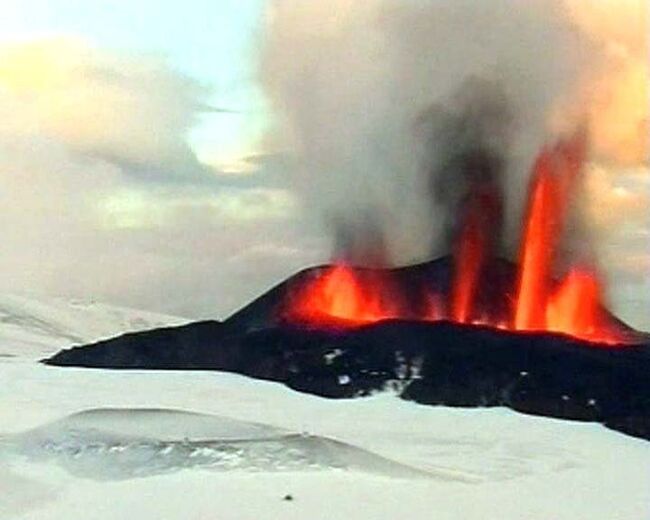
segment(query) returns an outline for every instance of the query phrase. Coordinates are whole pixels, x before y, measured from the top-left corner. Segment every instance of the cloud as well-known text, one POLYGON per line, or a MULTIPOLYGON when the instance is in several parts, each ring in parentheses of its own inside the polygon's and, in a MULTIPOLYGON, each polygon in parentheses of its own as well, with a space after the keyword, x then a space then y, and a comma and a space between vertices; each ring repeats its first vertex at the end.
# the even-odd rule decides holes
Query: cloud
POLYGON ((111 158, 137 164, 176 166, 191 160, 192 153, 184 139, 207 95, 207 89, 169 68, 164 62, 148 57, 129 57, 96 49, 75 40, 56 39, 4 46, 0 50, 0 85, 2 89, 0 112, 3 116, 4 132, 16 136, 43 135, 58 140, 75 152, 111 158))
POLYGON ((605 167, 594 162, 586 169, 586 188, 588 219, 598 233, 615 234, 625 228, 640 230, 650 227, 650 168, 617 168, 605 167))
POLYGON ((648 59, 648 50, 650 43, 650 4, 645 0, 602 0, 596 1, 566 0, 570 17, 579 29, 582 36, 588 39, 596 51, 595 59, 586 70, 583 78, 581 100, 573 106, 587 106, 594 151, 602 160, 630 165, 650 163, 650 150, 648 138, 650 130, 650 63, 648 59))
POLYGON ((152 229, 170 226, 180 219, 193 215, 210 222, 218 222, 224 225, 235 225, 263 220, 272 222, 285 220, 294 216, 296 209, 296 199, 286 190, 260 187, 236 188, 228 186, 210 193, 191 187, 169 190, 160 188, 153 191, 130 188, 113 193, 101 201, 98 207, 98 216, 102 218, 107 228, 152 229))
POLYGON ((187 142, 187 134, 204 108, 207 89, 172 69, 161 58, 129 55, 91 47, 80 40, 61 39, 0 46, 0 239, 4 245, 0 261, 0 291, 84 297, 192 316, 218 317, 228 313, 279 278, 302 266, 299 253, 288 259, 284 248, 299 248, 306 242, 294 226, 296 201, 275 172, 273 183, 263 179, 264 159, 245 174, 230 175, 200 163, 187 142), (249 251, 265 251, 265 255, 245 253, 249 251))

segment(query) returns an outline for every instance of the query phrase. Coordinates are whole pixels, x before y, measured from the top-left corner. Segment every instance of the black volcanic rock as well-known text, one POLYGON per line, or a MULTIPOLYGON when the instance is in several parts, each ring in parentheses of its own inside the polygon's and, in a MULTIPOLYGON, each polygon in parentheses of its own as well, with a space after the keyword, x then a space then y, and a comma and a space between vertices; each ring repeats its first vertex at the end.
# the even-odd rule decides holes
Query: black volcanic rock
POLYGON ((513 333, 446 323, 388 321, 355 329, 323 330, 286 326, 273 327, 242 334, 233 334, 224 324, 205 322, 129 335, 61 352, 45 362, 50 365, 124 369, 171 369, 224 370, 283 383, 296 390, 332 398, 352 398, 392 387, 404 398, 424 404, 473 407, 506 406, 524 413, 584 421, 596 421, 628 434, 650 439, 650 346, 636 346, 615 350, 600 348, 561 335, 513 333))
POLYGON ((162 328, 125 334, 112 339, 101 341, 95 344, 63 350, 44 362, 52 365, 94 368, 146 369, 202 369, 206 362, 205 351, 217 346, 223 335, 223 323, 216 321, 202 321, 179 326, 162 328))
MULTIPOLYGON (((637 343, 617 348, 608 348, 559 334, 507 332, 489 328, 441 322, 386 321, 362 327, 337 326, 331 323, 324 329, 287 323, 280 311, 294 289, 322 272, 322 267, 303 271, 280 284, 223 322, 210 321, 129 334, 93 344, 62 351, 44 362, 50 365, 121 369, 221 370, 283 383, 296 390, 331 398, 354 398, 392 387, 404 398, 424 404, 472 407, 505 406, 524 413, 585 421, 597 421, 613 429, 650 440, 650 342, 646 334, 636 332, 607 312, 604 317, 637 343)), ((424 287, 431 287, 444 296, 449 291, 452 263, 448 257, 423 264, 387 271, 402 294, 416 294, 424 287)), ((477 295, 478 305, 497 316, 503 315, 507 292, 514 286, 516 267, 510 262, 496 259, 483 279, 477 295)), ((372 270, 356 269, 360 277, 372 270)))

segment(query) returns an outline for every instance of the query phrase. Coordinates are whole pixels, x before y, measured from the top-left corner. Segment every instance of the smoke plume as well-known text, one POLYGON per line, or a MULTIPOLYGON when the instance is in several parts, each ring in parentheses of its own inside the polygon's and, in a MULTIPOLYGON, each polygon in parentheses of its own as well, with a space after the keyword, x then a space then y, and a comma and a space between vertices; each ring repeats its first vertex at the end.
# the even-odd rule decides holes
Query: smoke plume
POLYGON ((453 242, 474 214, 491 226, 488 233, 493 241, 492 247, 501 246, 504 175, 511 135, 509 107, 503 93, 498 85, 472 79, 462 85, 456 96, 446 103, 433 106, 422 114, 418 121, 423 160, 422 170, 428 180, 432 205, 436 210, 431 218, 441 220, 442 232, 440 238, 442 248, 449 250, 453 248, 453 242))
MULTIPOLYGON (((477 2, 471 0, 413 1, 380 0, 295 3, 290 0, 271 1, 261 63, 262 81, 279 118, 273 134, 278 146, 288 147, 299 155, 304 169, 299 187, 307 210, 334 223, 338 251, 348 245, 344 256, 353 261, 379 257, 402 263, 449 251, 450 238, 464 216, 463 205, 478 193, 487 194, 487 217, 492 220, 496 245, 512 255, 518 236, 531 163, 544 142, 570 132, 587 119, 598 155, 616 159, 638 160, 638 124, 619 122, 617 135, 609 136, 601 119, 609 117, 593 107, 595 100, 623 87, 613 87, 610 71, 634 76, 636 53, 629 49, 618 62, 612 53, 612 27, 602 28, 591 2, 552 0, 477 2), (596 94, 587 86, 600 85, 596 94)), ((631 122, 640 115, 629 109, 631 122)))

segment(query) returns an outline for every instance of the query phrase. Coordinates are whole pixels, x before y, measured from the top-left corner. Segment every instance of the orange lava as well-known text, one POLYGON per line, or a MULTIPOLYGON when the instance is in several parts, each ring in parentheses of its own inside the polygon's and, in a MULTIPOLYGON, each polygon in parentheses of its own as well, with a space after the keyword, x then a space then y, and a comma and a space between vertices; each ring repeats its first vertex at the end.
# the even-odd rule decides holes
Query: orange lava
POLYGON ((314 278, 303 282, 285 303, 284 317, 290 320, 320 324, 335 322, 356 325, 391 319, 434 321, 444 320, 516 331, 545 331, 562 333, 603 345, 618 346, 626 343, 625 336, 604 314, 601 299, 603 291, 596 270, 574 266, 557 282, 553 276, 556 253, 566 223, 570 200, 585 159, 585 140, 583 134, 577 134, 572 139, 544 149, 534 165, 519 254, 519 268, 510 315, 494 317, 477 307, 476 296, 491 249, 493 224, 499 216, 499 206, 489 189, 480 188, 470 198, 454 252, 451 286, 446 296, 432 287, 419 287, 420 294, 410 294, 393 279, 390 271, 356 269, 341 262, 318 272, 314 278))
POLYGON ((520 250, 519 279, 515 304, 514 329, 525 331, 547 331, 560 332, 591 341, 614 344, 624 340, 608 327, 600 315, 602 288, 596 271, 573 267, 554 290, 552 277, 556 251, 565 227, 569 203, 583 166, 586 145, 584 134, 578 133, 570 140, 543 150, 535 164, 532 180, 531 192, 520 250))
POLYGON ((545 151, 539 158, 535 166, 535 179, 531 198, 529 202, 529 211, 524 232, 523 243, 520 259, 520 275, 516 303, 514 322, 515 328, 519 330, 527 330, 536 328, 543 329, 545 325, 545 303, 548 289, 547 285, 551 274, 552 246, 556 236, 556 213, 557 187, 552 176, 551 158, 545 151))
POLYGON ((546 330, 546 313, 555 251, 564 228, 569 198, 581 169, 585 154, 585 141, 582 134, 578 134, 571 141, 544 149, 538 158, 534 167, 530 197, 520 251, 520 270, 514 320, 514 329, 519 330, 546 330))
POLYGON ((494 233, 492 228, 498 227, 501 217, 501 205, 497 187, 489 180, 481 182, 475 182, 471 187, 466 201, 461 205, 460 210, 463 214, 460 230, 455 244, 453 257, 454 265, 450 299, 450 318, 454 321, 460 323, 470 323, 475 317, 476 308, 475 301, 483 272, 488 258, 492 252, 494 241, 494 233))
POLYGON ((595 273, 585 269, 573 268, 562 281, 550 297, 546 310, 546 329, 551 331, 564 333, 597 341, 611 342, 611 334, 599 327, 600 319, 600 309, 599 305, 601 288, 595 273))
POLYGON ((309 321, 321 321, 329 319, 340 320, 359 324, 376 322, 387 319, 400 317, 402 313, 395 293, 390 292, 390 284, 376 276, 366 275, 365 280, 361 280, 355 270, 344 264, 337 264, 326 271, 308 284, 296 296, 289 313, 294 317, 305 319, 309 321))
POLYGON ((483 228, 481 216, 478 210, 480 205, 471 209, 464 224, 454 257, 454 272, 452 286, 450 313, 452 320, 461 323, 468 323, 473 309, 473 304, 487 248, 487 234, 483 228))

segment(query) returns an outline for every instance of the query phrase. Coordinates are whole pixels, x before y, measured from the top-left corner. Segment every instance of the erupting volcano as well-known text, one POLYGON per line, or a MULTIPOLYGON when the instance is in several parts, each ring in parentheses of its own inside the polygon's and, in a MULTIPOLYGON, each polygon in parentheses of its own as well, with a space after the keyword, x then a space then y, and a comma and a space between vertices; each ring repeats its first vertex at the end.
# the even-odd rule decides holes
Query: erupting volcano
POLYGON ((556 332, 585 340, 596 346, 620 347, 633 342, 628 329, 604 310, 601 277, 593 266, 570 262, 563 275, 557 275, 558 251, 567 223, 570 201, 579 182, 586 155, 586 140, 583 133, 577 133, 569 139, 544 148, 533 166, 515 276, 505 283, 495 283, 496 273, 502 263, 494 255, 494 235, 501 212, 499 199, 489 182, 474 182, 467 194, 454 244, 453 269, 448 287, 437 287, 424 282, 419 285, 403 284, 393 270, 360 269, 341 261, 321 270, 309 280, 300 280, 282 303, 280 313, 283 320, 315 326, 353 326, 391 319, 426 321, 450 321, 463 324, 489 326, 514 331, 556 332))
MULTIPOLYGON (((650 441, 650 334, 635 330, 608 311, 606 286, 595 253, 599 238, 616 225, 611 207, 591 223, 584 209, 595 205, 582 196, 595 195, 604 203, 613 188, 609 175, 647 160, 636 151, 637 135, 646 145, 645 98, 620 63, 604 69, 601 83, 594 33, 582 40, 577 24, 562 17, 588 1, 547 13, 540 2, 516 2, 527 14, 508 23, 512 6, 499 2, 348 2, 329 12, 320 8, 328 2, 294 2, 318 6, 314 20, 301 18, 293 9, 273 9, 271 25, 287 18, 268 39, 262 74, 269 102, 278 110, 268 158, 244 181, 263 190, 288 196, 296 213, 254 221, 265 233, 258 243, 265 256, 279 245, 310 256, 323 237, 313 236, 315 222, 331 227, 334 263, 306 268, 288 276, 223 320, 209 320, 125 335, 63 350, 43 362, 49 365, 109 369, 226 371, 285 385, 292 390, 329 398, 352 399, 387 391, 409 401, 431 406, 504 407, 527 414, 590 422, 650 441), (619 89, 609 89, 610 79, 622 86, 620 103, 607 106, 619 89), (600 168, 607 182, 592 192, 600 168), (280 242, 273 229, 296 242, 280 242)), ((637 38, 622 46, 617 37, 601 41, 607 60, 614 55, 629 62, 642 46, 637 38)))
POLYGON ((332 398, 355 398, 390 388, 406 399, 424 404, 471 407, 504 406, 525 413, 599 423, 628 434, 650 440, 650 337, 629 327, 603 307, 600 279, 594 268, 566 257, 562 242, 566 227, 570 226, 572 193, 578 183, 585 155, 585 141, 582 134, 543 149, 533 167, 517 263, 503 259, 498 253, 502 206, 495 168, 499 162, 483 150, 472 149, 458 160, 463 171, 468 171, 448 256, 420 264, 397 268, 363 268, 346 261, 307 269, 293 275, 222 322, 202 322, 119 337, 59 353, 45 362, 52 365, 131 369, 224 370, 284 383, 292 389, 332 398))

